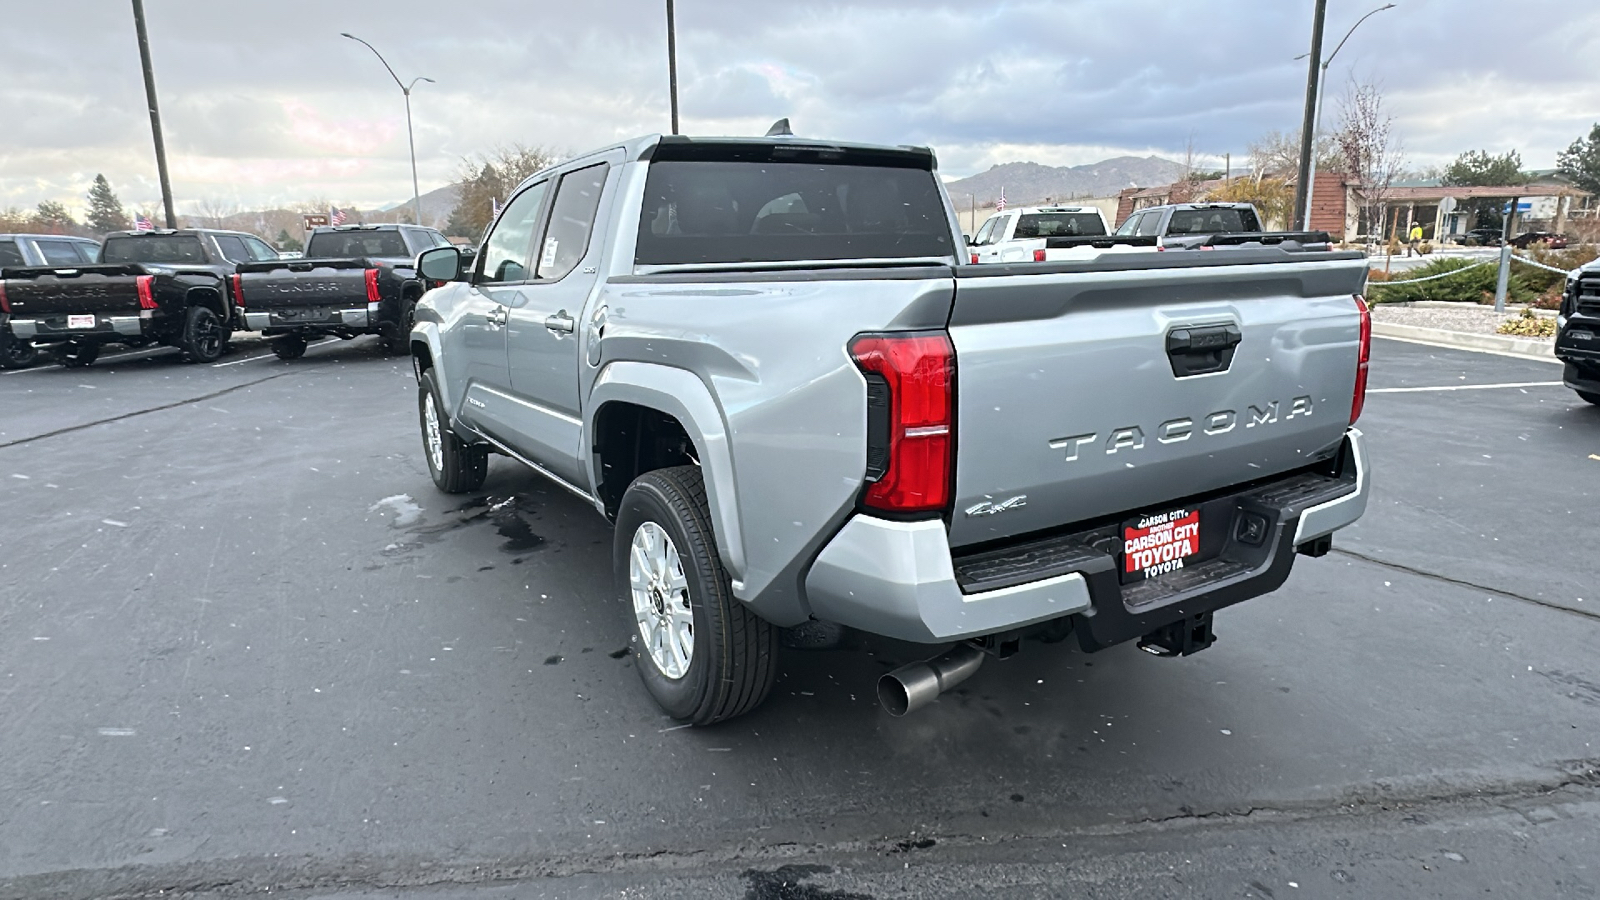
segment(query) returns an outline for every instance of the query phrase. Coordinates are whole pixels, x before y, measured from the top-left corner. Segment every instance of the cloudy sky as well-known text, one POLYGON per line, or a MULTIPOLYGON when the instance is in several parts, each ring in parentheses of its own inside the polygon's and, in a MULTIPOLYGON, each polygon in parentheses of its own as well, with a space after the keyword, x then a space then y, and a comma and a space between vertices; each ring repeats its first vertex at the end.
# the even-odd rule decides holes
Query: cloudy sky
MULTIPOLYGON (((1268 129, 1298 129, 1306 65, 1291 59, 1308 48, 1313 0, 1215 0, 1205 3, 1128 0, 776 2, 772 0, 677 0, 682 130, 696 134, 758 134, 783 115, 805 136, 934 146, 946 177, 968 175, 1008 160, 1075 165, 1125 153, 1182 158, 1186 144, 1217 161, 1268 129)), ((338 35, 350 31, 376 44, 403 79, 429 75, 412 97, 422 191, 450 182, 463 156, 511 141, 577 151, 668 126, 664 0, 476 0, 468 4, 415 0, 145 0, 175 195, 180 213, 208 202, 252 207, 317 198, 369 207, 410 197, 403 96, 368 49, 338 35)), ((1380 82, 1412 167, 1442 164, 1466 149, 1519 150, 1527 167, 1553 167, 1556 153, 1599 121, 1600 4, 1567 0, 1396 0, 1397 7, 1367 20, 1332 63, 1327 120, 1334 123, 1339 90, 1353 77, 1380 82)), ((155 206, 159 197, 129 0, 7 1, 0 28, 0 207, 63 199, 79 213, 93 174, 104 172, 127 206, 155 206)), ((1327 53, 1354 21, 1383 0, 1329 0, 1327 53)))

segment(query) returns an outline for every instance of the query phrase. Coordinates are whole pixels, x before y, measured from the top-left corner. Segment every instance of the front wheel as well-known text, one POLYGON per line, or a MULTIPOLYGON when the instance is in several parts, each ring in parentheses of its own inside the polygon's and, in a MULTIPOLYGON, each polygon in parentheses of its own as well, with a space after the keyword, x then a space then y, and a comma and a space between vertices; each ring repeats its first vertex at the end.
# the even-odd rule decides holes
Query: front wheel
POLYGON ((424 372, 419 379, 419 412, 425 456, 431 477, 438 488, 445 493, 464 493, 478 489, 486 479, 488 449, 481 445, 468 444, 450 430, 439 391, 430 372, 424 372))
POLYGON ((70 341, 61 345, 58 358, 61 364, 68 368, 77 368, 89 366, 97 359, 100 347, 98 343, 86 341, 70 341))
POLYGON ((30 366, 37 360, 38 354, 37 348, 31 341, 19 339, 7 333, 0 332, 0 368, 13 369, 20 369, 30 366))
POLYGON ((694 465, 652 471, 636 479, 624 494, 617 517, 613 548, 615 578, 632 611, 636 665, 647 690, 667 715, 700 726, 713 724, 754 710, 768 695, 777 674, 777 631, 732 595, 730 580, 716 547, 701 471, 694 465))
POLYGON ((179 340, 179 347, 185 359, 191 362, 206 363, 214 362, 221 357, 226 340, 222 323, 215 311, 203 306, 193 306, 188 310, 179 340))
POLYGON ((1581 399, 1591 404, 1600 405, 1600 393, 1581 391, 1575 391, 1581 399))

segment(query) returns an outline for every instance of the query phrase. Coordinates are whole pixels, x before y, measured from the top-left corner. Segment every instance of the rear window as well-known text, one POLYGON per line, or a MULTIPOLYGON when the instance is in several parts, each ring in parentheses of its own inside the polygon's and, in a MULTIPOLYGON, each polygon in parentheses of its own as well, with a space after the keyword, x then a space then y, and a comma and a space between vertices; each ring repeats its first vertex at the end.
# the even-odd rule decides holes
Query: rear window
POLYGON ((110 237, 105 242, 102 252, 102 263, 204 263, 206 258, 199 239, 193 235, 145 235, 135 236, 110 237))
POLYGON ((13 239, 0 239, 0 266, 24 266, 25 262, 20 250, 13 239))
POLYGON ((1256 232, 1262 231, 1252 210, 1241 208, 1218 208, 1214 209, 1192 209, 1174 210, 1167 231, 1168 235, 1256 232))
POLYGON ((684 160, 653 162, 649 169, 636 249, 636 265, 743 263, 944 257, 954 255, 952 235, 934 173, 928 169, 826 162, 684 160))
POLYGON ((1014 233, 1014 238, 1037 238, 1105 235, 1105 231, 1101 216, 1091 213, 1040 213, 1022 215, 1014 233))
POLYGON ((365 232, 320 232, 313 234, 305 251, 305 257, 312 258, 375 257, 406 258, 411 256, 399 231, 369 231, 365 232))

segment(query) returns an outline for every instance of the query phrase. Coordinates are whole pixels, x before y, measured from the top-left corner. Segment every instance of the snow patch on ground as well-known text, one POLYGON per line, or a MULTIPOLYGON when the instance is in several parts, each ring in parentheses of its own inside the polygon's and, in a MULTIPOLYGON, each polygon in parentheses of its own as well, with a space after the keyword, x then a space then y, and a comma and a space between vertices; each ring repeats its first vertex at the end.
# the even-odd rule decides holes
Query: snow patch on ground
POLYGON ((397 528, 404 528, 417 522, 420 518, 423 511, 422 507, 415 503, 409 494, 400 494, 383 498, 368 509, 372 512, 376 512, 386 508, 397 515, 392 525, 397 528))

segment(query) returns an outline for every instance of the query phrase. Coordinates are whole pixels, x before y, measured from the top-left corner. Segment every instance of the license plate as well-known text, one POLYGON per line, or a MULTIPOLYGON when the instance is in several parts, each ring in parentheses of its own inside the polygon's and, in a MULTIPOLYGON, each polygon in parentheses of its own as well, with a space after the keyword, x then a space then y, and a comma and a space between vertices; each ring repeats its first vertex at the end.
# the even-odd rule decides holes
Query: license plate
POLYGON ((1186 560, 1198 554, 1200 549, 1200 510, 1185 507, 1146 515, 1123 525, 1124 548, 1121 581, 1127 583, 1161 576, 1183 569, 1186 560))
POLYGON ((94 329, 97 324, 95 315, 69 315, 67 318, 69 329, 94 329))

